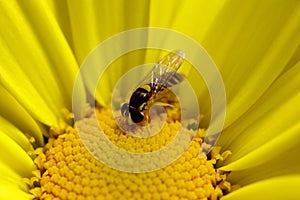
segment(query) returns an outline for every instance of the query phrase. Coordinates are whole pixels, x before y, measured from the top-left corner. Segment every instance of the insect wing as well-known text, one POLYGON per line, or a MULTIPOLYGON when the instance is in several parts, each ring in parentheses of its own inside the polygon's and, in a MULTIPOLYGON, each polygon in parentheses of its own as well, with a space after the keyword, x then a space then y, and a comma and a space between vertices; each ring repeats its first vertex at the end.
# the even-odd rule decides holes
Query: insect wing
POLYGON ((183 76, 178 73, 177 72, 177 71, 180 67, 182 63, 184 58, 184 54, 183 51, 176 51, 169 54, 164 57, 156 64, 154 66, 148 75, 140 82, 139 86, 150 83, 154 88, 153 87, 155 93, 156 93, 160 92, 163 88, 167 88, 172 86, 182 81, 183 80, 183 76))
MULTIPOLYGON (((152 77, 150 81, 150 84, 155 88, 156 86, 156 90, 160 90, 164 88, 168 88, 179 83, 183 80, 183 76, 175 71, 175 70, 167 66, 161 65, 157 65, 158 67, 152 70, 152 77)), ((157 92, 159 91, 154 91, 157 92)))

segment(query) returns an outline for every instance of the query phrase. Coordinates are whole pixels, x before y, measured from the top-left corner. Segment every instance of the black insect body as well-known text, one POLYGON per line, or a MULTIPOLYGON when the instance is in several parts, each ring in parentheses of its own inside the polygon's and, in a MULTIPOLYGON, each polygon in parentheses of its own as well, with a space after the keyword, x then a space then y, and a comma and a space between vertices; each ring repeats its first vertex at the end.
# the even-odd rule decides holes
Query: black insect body
POLYGON ((121 110, 123 116, 131 119, 133 123, 147 124, 150 120, 148 115, 149 109, 152 105, 158 102, 158 100, 167 95, 169 91, 168 88, 174 85, 179 83, 183 80, 183 76, 178 73, 177 72, 183 61, 184 55, 184 51, 177 51, 167 55, 163 58, 155 65, 150 73, 146 77, 142 82, 138 88, 133 92, 128 103, 123 103, 121 110))

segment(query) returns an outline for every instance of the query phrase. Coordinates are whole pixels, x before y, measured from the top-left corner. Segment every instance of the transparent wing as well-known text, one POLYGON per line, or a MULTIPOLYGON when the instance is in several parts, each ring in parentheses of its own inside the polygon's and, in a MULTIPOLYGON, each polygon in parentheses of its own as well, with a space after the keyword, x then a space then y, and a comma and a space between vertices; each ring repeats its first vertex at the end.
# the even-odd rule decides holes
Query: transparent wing
POLYGON ((182 81, 183 77, 183 76, 178 73, 177 72, 177 71, 181 65, 184 59, 184 53, 182 50, 178 50, 168 54, 160 60, 154 66, 148 75, 140 82, 139 86, 143 85, 144 84, 151 84, 155 90, 154 92, 157 94, 165 88, 171 87, 172 86, 182 81))

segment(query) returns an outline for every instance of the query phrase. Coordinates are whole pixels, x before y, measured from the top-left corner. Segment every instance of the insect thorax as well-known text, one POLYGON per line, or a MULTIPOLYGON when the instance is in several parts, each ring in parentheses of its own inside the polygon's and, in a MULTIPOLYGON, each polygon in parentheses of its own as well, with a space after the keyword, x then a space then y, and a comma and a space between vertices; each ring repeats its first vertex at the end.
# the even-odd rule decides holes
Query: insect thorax
POLYGON ((152 89, 150 85, 148 83, 147 85, 143 85, 135 90, 132 95, 130 99, 129 105, 138 109, 144 104, 148 102, 151 97, 152 93, 152 89))

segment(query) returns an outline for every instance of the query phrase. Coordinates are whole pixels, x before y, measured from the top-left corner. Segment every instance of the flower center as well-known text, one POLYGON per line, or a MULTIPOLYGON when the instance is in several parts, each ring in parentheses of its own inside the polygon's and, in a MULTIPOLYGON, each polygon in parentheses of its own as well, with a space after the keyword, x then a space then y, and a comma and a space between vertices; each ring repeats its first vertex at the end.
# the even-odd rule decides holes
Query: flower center
MULTIPOLYGON (((218 159, 223 159, 225 154, 220 154, 214 150, 209 156, 199 157, 199 153, 205 133, 203 129, 198 129, 195 137, 188 148, 181 157, 169 165, 161 169, 155 171, 144 173, 129 173, 116 170, 105 165, 93 157, 84 146, 75 128, 69 127, 61 134, 55 138, 50 138, 47 144, 35 160, 39 169, 39 175, 31 179, 32 187, 31 192, 41 199, 121 199, 218 199, 231 190, 231 184, 226 180, 227 174, 216 169, 215 165, 218 159)), ((151 152, 161 148, 170 142, 174 136, 174 130, 179 126, 179 122, 175 120, 167 120, 160 133, 152 137, 146 139, 133 137, 124 133, 117 127, 111 114, 111 109, 98 108, 97 115, 100 124, 108 138, 116 145, 129 151, 138 152, 151 152)))

